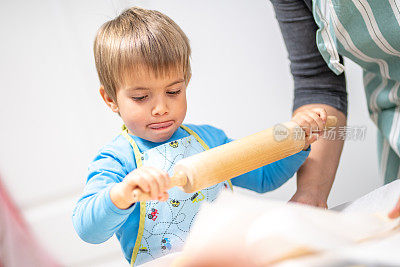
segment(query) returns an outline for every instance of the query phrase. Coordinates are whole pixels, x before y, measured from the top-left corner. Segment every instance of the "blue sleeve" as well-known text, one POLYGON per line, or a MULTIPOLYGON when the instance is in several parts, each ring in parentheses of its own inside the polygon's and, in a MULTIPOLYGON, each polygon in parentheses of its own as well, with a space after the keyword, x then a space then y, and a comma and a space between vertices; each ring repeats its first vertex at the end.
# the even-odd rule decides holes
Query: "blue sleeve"
POLYGON ((108 149, 103 149, 96 157, 89 167, 89 173, 83 194, 76 204, 72 217, 74 228, 82 240, 91 243, 101 243, 109 239, 123 224, 136 207, 136 204, 128 209, 124 210, 117 208, 111 201, 109 193, 113 185, 120 182, 128 173, 125 167, 126 165, 122 157, 116 156, 116 152, 108 149))
POLYGON ((310 147, 305 151, 301 151, 295 154, 285 158, 269 164, 265 166, 231 179, 233 185, 249 189, 257 192, 262 193, 274 190, 281 186, 291 178, 297 171, 304 162, 308 156, 310 151, 310 147))
MULTIPOLYGON (((234 178, 231 181, 233 185, 249 189, 261 193, 274 190, 282 185, 292 177, 304 162, 308 156, 310 151, 310 147, 305 151, 301 151, 295 154, 257 169, 234 178)), ((229 139, 223 131, 217 128, 207 125, 195 126, 197 125, 187 125, 192 129, 212 148, 233 141, 232 139, 229 139)))

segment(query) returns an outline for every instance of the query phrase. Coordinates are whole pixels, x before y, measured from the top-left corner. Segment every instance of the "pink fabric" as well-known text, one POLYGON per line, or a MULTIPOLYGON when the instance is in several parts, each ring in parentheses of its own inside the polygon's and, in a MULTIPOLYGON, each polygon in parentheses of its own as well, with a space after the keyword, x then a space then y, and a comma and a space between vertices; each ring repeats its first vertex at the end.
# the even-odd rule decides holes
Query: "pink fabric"
POLYGON ((40 266, 41 267, 60 266, 38 243, 35 239, 22 215, 5 188, 0 177, 0 267, 40 266))

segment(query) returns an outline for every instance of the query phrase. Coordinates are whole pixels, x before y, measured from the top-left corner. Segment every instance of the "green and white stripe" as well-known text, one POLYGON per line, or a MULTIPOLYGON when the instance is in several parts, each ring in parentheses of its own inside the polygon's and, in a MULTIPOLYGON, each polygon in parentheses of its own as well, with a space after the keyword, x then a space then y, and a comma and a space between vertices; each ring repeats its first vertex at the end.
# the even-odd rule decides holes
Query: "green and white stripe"
POLYGON ((400 177, 400 94, 400 0, 313 0, 313 12, 316 23, 319 27, 316 37, 317 44, 321 54, 331 69, 337 74, 342 73, 345 67, 338 62, 339 55, 345 56, 361 66, 364 70, 363 80, 370 116, 379 129, 378 140, 378 156, 381 175, 387 182, 400 177))

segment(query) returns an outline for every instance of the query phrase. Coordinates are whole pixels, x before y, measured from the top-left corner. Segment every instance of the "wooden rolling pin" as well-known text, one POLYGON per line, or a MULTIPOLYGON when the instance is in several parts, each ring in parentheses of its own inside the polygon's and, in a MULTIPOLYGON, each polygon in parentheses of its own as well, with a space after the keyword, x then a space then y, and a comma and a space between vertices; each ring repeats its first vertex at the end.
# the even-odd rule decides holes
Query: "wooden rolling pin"
MULTIPOLYGON (((304 148, 305 142, 305 132, 293 121, 287 122, 248 136, 183 159, 177 162, 174 168, 174 174, 171 178, 170 187, 179 186, 185 192, 192 193, 243 174, 289 156, 299 152, 304 148)), ((136 202, 150 200, 150 195, 143 192, 139 189, 135 189, 132 194, 136 202)), ((338 119, 334 116, 328 116, 325 127, 335 127, 338 119)))

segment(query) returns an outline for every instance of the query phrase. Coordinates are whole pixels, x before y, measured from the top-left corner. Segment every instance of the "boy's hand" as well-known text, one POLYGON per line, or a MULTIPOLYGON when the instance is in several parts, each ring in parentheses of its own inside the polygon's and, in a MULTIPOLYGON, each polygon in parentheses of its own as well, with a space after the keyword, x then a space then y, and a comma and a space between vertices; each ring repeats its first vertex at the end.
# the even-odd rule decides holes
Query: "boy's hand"
POLYGON ((134 203, 133 198, 133 189, 140 188, 144 192, 150 194, 152 200, 165 201, 167 200, 169 196, 167 192, 169 188, 169 175, 165 171, 152 167, 145 166, 140 168, 136 169, 127 175, 122 182, 115 184, 110 191, 110 196, 111 200, 118 208, 123 209, 127 209, 134 203))
POLYGON ((327 111, 323 108, 312 108, 314 109, 304 110, 299 112, 291 119, 296 123, 304 130, 306 135, 305 138, 305 145, 303 149, 306 150, 309 146, 309 145, 317 140, 318 136, 324 129, 326 123, 327 117, 327 111))

